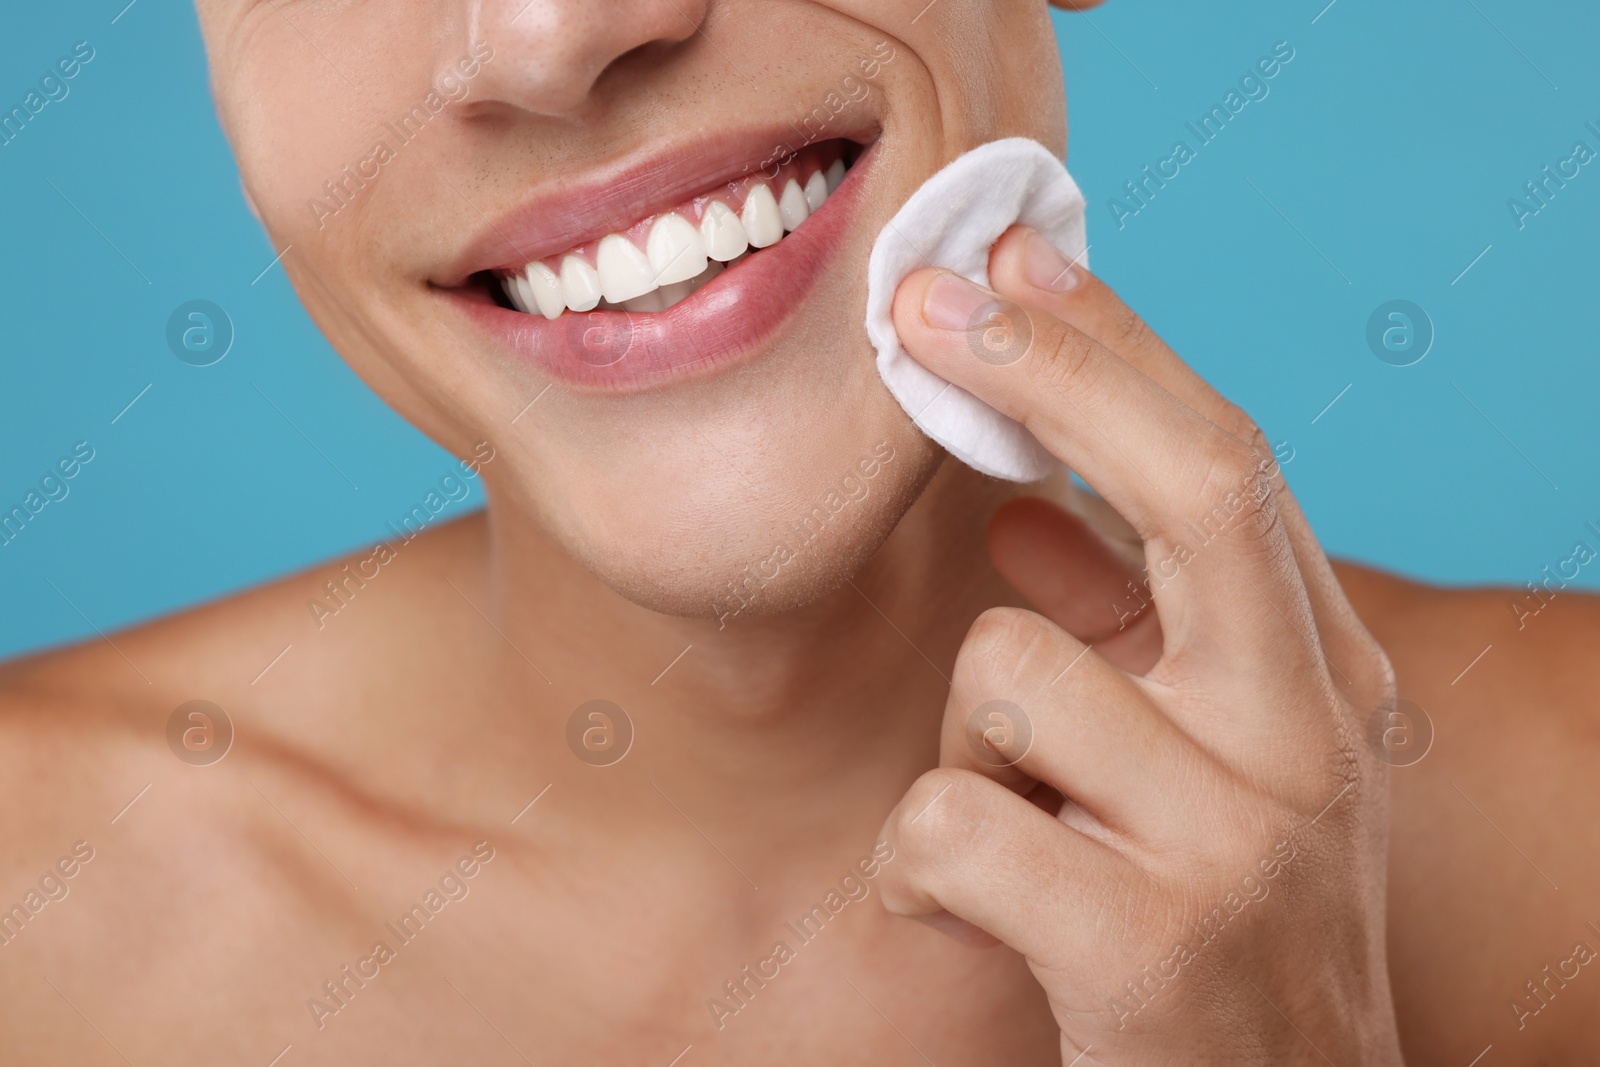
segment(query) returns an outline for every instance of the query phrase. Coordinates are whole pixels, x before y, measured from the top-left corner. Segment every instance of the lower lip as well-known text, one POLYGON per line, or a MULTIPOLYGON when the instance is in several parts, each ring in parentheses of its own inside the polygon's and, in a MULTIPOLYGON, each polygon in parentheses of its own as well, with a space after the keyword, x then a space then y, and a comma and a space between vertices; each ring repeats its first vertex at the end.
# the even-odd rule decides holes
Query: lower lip
POLYGON ((819 210, 774 246, 758 251, 663 313, 596 310, 582 313, 566 312, 554 320, 499 307, 480 290, 454 290, 447 295, 466 303, 469 315, 499 344, 545 372, 583 391, 621 393, 643 391, 719 371, 749 359, 800 305, 839 248, 854 212, 873 149, 867 148, 819 210))

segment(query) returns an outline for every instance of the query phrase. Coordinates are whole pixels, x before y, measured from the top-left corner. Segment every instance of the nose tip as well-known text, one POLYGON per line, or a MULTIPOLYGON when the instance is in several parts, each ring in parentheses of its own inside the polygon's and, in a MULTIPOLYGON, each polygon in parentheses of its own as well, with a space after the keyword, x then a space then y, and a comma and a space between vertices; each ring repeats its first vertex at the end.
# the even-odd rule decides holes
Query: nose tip
POLYGON ((619 59, 652 44, 672 46, 691 39, 703 26, 708 0, 526 0, 481 0, 474 13, 474 35, 494 49, 494 59, 485 65, 478 99, 480 108, 489 99, 529 113, 548 116, 570 116, 582 111, 605 74, 619 59))

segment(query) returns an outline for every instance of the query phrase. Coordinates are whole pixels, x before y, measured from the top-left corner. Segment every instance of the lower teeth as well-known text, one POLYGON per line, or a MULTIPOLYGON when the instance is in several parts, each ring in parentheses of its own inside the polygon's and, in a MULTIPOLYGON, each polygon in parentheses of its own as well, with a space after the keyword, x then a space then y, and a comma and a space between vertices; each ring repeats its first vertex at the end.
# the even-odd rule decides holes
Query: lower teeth
POLYGON ((597 307, 601 310, 621 310, 638 313, 652 313, 664 311, 686 298, 728 268, 744 259, 750 253, 746 252, 725 263, 710 261, 706 269, 691 279, 659 287, 647 294, 618 303, 602 299, 597 307))

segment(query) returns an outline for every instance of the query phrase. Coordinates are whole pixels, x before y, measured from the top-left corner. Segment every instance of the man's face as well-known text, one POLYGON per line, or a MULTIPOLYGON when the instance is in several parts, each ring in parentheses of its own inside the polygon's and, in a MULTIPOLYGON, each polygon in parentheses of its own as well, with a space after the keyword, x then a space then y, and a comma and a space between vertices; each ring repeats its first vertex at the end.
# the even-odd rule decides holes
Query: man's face
POLYGON ((882 0, 827 4, 798 0, 374 0, 364 3, 199 1, 218 105, 251 197, 301 298, 337 350, 380 395, 447 448, 464 455, 487 437, 498 453, 484 473, 495 508, 528 515, 567 552, 628 598, 656 610, 701 617, 728 613, 728 588, 760 572, 760 593, 738 610, 760 612, 798 605, 837 584, 884 541, 942 459, 880 384, 863 326, 866 260, 875 237, 918 184, 961 151, 1002 136, 1028 135, 1063 153, 1065 121, 1055 40, 1041 0, 882 0))

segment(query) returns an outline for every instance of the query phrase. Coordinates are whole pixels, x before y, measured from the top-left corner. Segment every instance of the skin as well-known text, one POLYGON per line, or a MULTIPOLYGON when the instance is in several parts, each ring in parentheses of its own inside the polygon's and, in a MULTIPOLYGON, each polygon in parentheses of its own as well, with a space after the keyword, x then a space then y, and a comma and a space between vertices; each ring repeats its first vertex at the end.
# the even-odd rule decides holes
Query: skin
POLYGON ((1521 1024, 1509 1001, 1597 934, 1600 863, 1583 845, 1595 797, 1592 653, 1600 606, 1565 591, 1519 629, 1508 591, 1443 591, 1324 559, 1250 420, 1207 388, 1097 280, 1079 271, 1060 293, 1027 282, 1028 233, 1013 230, 993 250, 991 276, 1035 344, 1003 368, 972 359, 971 338, 929 326, 927 271, 899 291, 895 322, 915 358, 1019 417, 1106 498, 1075 496, 1062 478, 1022 491, 945 462, 879 386, 863 340, 841 341, 832 323, 861 320, 859 276, 872 235, 920 180, 971 144, 1019 133, 1064 150, 1064 103, 1044 9, 1034 3, 909 5, 616 5, 492 3, 258 5, 201 2, 218 103, 250 195, 306 304, 343 356, 395 407, 459 456, 490 440, 488 513, 430 528, 319 627, 306 611, 346 560, 96 642, 12 663, 0 675, 0 801, 12 815, 0 844, 0 901, 18 900, 82 840, 94 854, 0 952, 0 1021, 9 1064, 270 1062, 400 1062, 748 1063, 753 1062, 1120 1063, 1469 1063, 1574 1063, 1592 1055, 1600 983, 1585 965, 1521 1024), (528 419, 508 420, 547 384, 445 324, 428 282, 459 236, 528 194, 666 132, 736 113, 780 121, 829 90, 851 58, 887 38, 897 54, 863 108, 883 132, 880 166, 839 266, 749 364, 660 393, 611 399, 557 388, 528 419), (476 37, 497 47, 468 99, 320 231, 304 199, 367 145, 372 115, 401 111, 476 37), (728 626, 707 605, 774 535, 880 441, 895 455, 807 556, 728 626), (893 853, 823 930, 721 1026, 706 1004, 877 847, 893 853), (1121 1021, 1110 999, 1251 871, 1268 887, 1149 1005, 1121 1021), (1106 606, 1234 486, 1266 486, 1131 619, 1106 606), (173 708, 200 697, 224 707, 236 734, 224 759, 203 767, 176 760, 166 735, 173 708), (619 763, 585 764, 565 740, 573 709, 601 697, 629 711, 635 738, 619 763), (1428 709, 1437 735, 1421 763, 1388 768, 1365 723, 1395 695, 1428 709), (967 743, 970 709, 994 698, 1026 708, 1035 744, 1008 768, 967 743), (399 948, 334 1014, 306 1006, 382 938, 399 948), (454 896, 408 944, 384 929, 432 889, 454 896), (729 89, 728 56, 742 56, 762 77, 729 89), (819 44, 806 58, 773 52, 794 31, 819 44), (1260 865, 1287 838, 1294 855, 1269 878, 1260 865), (962 41, 1004 40, 986 65, 962 41))

